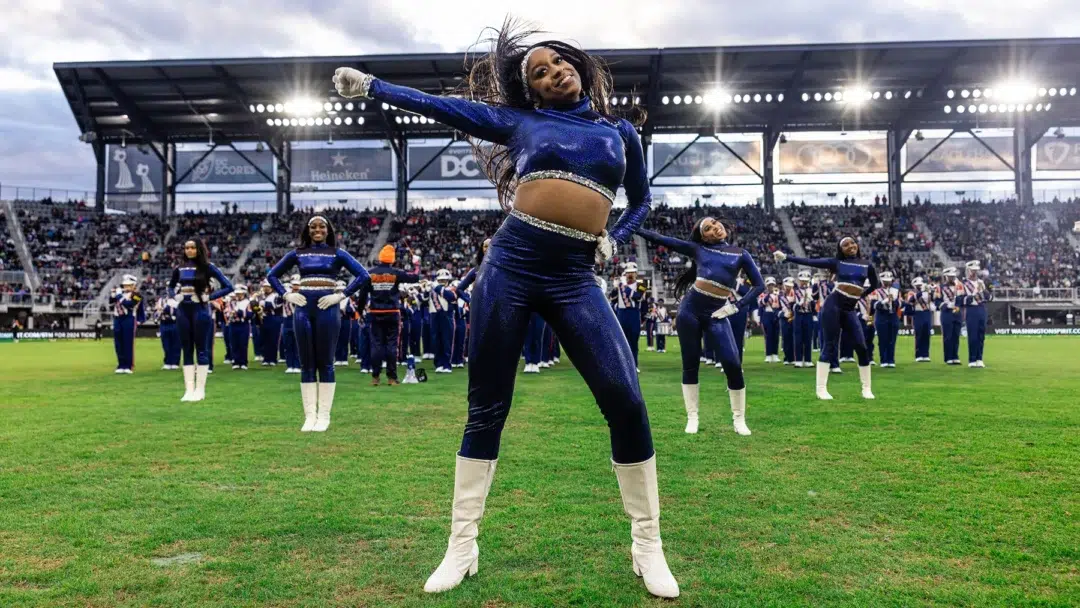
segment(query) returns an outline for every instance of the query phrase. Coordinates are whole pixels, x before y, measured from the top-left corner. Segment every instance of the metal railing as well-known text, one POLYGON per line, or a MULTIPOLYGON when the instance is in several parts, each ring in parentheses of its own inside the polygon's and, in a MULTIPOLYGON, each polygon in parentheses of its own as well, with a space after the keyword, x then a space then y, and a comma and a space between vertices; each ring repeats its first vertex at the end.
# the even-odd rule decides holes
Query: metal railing
POLYGON ((1005 301, 1014 302, 1018 301, 1049 302, 1072 302, 1077 301, 1078 290, 1074 288, 998 288, 993 290, 994 300, 999 301, 1005 301))

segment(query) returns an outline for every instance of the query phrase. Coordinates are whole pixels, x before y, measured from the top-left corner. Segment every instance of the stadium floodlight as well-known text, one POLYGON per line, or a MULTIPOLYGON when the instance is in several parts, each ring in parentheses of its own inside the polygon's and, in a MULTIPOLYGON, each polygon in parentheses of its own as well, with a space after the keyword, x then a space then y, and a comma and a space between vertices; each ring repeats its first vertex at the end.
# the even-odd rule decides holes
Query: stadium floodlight
POLYGON ((267 120, 266 118, 266 122, 268 126, 273 126, 273 119, 268 118, 267 120))
MULTIPOLYGON (((262 113, 268 108, 262 104, 255 105, 255 109, 258 113, 262 113)), ((272 112, 272 106, 270 106, 271 110, 272 112)))
POLYGON ((893 98, 893 94, 892 91, 886 91, 884 96, 886 100, 890 100, 893 98))
POLYGON ((347 125, 347 126, 352 124, 352 117, 346 117, 344 120, 344 124, 347 125))
MULTIPOLYGON (((1050 88, 1048 92, 1051 97, 1056 96, 1058 92, 1056 88, 1050 88)), ((1040 89, 1040 91, 1046 90, 1044 89, 1040 89)))
POLYGON ((340 102, 336 102, 333 107, 335 112, 336 111, 342 111, 343 107, 343 106, 340 102))
POLYGON ((912 93, 912 91, 910 90, 906 90, 904 96, 905 99, 909 99, 911 97, 912 93))
MULTIPOLYGON (((1038 96, 1043 97, 1047 95, 1049 91, 1045 88, 1041 87, 1038 90, 1038 96)), ((1049 94, 1053 95, 1055 91, 1051 90, 1050 89, 1049 94)))
POLYGON ((951 113, 952 109, 951 106, 947 105, 945 106, 944 107, 944 113, 948 114, 951 113))
MULTIPOLYGON (((694 103, 698 105, 702 104, 703 102, 703 96, 699 95, 698 95, 694 97, 694 103)), ((623 100, 623 104, 624 106, 626 102, 626 98, 624 96, 623 100)))
POLYGON ((982 91, 979 89, 974 89, 972 92, 972 97, 976 99, 979 99, 982 95, 982 91))
POLYGON ((974 113, 977 111, 977 107, 973 104, 968 106, 968 112, 970 113, 974 113))
POLYGON ((1033 104, 1029 103, 1025 106, 1025 111, 1031 112, 1034 108, 1033 104))
POLYGON ((274 107, 274 111, 278 113, 282 113, 284 111, 284 107, 282 103, 278 103, 273 106, 274 107))
POLYGON ((396 116, 395 119, 395 121, 397 124, 401 124, 402 122, 402 117, 400 116, 396 116))
POLYGON ((784 100, 784 95, 785 94, 781 93, 777 95, 777 101, 779 102, 783 102, 784 100))
POLYGON ((325 102, 322 107, 324 111, 328 112, 332 110, 333 108, 333 104, 329 102, 325 102))
MULTIPOLYGON (((357 120, 357 124, 362 126, 365 122, 365 118, 363 117, 358 117, 357 120)), ((346 118, 346 124, 350 124, 351 122, 351 118, 346 118)))
POLYGON ((822 99, 822 94, 819 92, 818 92, 814 94, 814 100, 817 101, 821 101, 822 99))
POLYGON ((1044 108, 1045 110, 1049 111, 1051 108, 1052 103, 1047 103, 1044 108))
POLYGON ((662 97, 661 102, 664 105, 668 105, 670 100, 668 96, 667 97, 666 95, 662 97))
POLYGON ((1043 111, 1043 107, 1044 107, 1042 103, 1040 103, 1036 105, 1035 110, 1038 111, 1043 111))
POLYGON ((255 113, 256 111, 256 107, 254 104, 250 104, 252 105, 249 105, 249 110, 251 113, 255 113))
POLYGON ((874 100, 878 100, 879 99, 881 94, 880 91, 874 91, 872 95, 872 99, 874 100))
POLYGON ((807 93, 803 93, 801 97, 803 102, 807 102, 809 99, 809 94, 807 93))
POLYGON ((951 89, 947 91, 947 94, 946 94, 949 99, 953 99, 955 96, 955 91, 951 89))
POLYGON ((742 95, 740 94, 736 94, 733 99, 734 103, 741 103, 742 101, 742 95))
POLYGON ((680 105, 682 101, 682 97, 678 95, 674 95, 672 99, 672 103, 675 105, 680 105))
POLYGON ((988 104, 983 103, 978 106, 978 109, 979 113, 987 113, 988 111, 988 104))
POLYGON ((724 89, 717 87, 705 93, 704 98, 704 103, 712 109, 717 110, 728 104, 733 102, 733 98, 731 94, 727 93, 724 89))
POLYGON ((832 93, 830 92, 826 92, 823 97, 824 101, 832 101, 832 93))
POLYGON ((845 94, 841 91, 838 91, 833 94, 833 98, 835 102, 843 102, 845 98, 845 94))
POLYGON ((956 108, 957 113, 961 113, 961 114, 965 112, 965 107, 962 105, 958 105, 956 108))
POLYGON ((353 103, 351 102, 347 102, 344 106, 345 111, 349 111, 349 112, 353 111, 354 107, 353 103))
POLYGON ((1071 89, 1070 87, 1069 94, 1071 96, 1075 96, 1077 92, 1077 91, 1076 87, 1072 87, 1071 89))
POLYGON ((962 98, 967 99, 970 95, 970 91, 966 89, 963 89, 960 94, 962 98))
POLYGON ((771 103, 773 99, 773 97, 771 93, 767 93, 765 96, 765 100, 767 103, 771 103))
POLYGON ((760 103, 762 99, 762 97, 760 93, 756 93, 758 94, 754 94, 753 99, 755 103, 760 103))
POLYGON ((865 88, 860 86, 855 86, 846 90, 843 97, 846 103, 853 105, 861 105, 873 98, 871 92, 865 88))
POLYGON ((692 102, 692 96, 688 95, 684 95, 683 102, 688 105, 692 102))
POLYGON ((1034 99, 1038 94, 1039 88, 1028 82, 1020 80, 1011 80, 994 87, 995 94, 998 98, 1010 104, 1021 104, 1034 99))
POLYGON ((635 96, 632 101, 633 104, 635 105, 639 105, 640 103, 640 98, 639 96, 635 96))
POLYGON ((340 126, 342 123, 342 118, 340 117, 335 117, 333 120, 333 124, 336 126, 340 126))

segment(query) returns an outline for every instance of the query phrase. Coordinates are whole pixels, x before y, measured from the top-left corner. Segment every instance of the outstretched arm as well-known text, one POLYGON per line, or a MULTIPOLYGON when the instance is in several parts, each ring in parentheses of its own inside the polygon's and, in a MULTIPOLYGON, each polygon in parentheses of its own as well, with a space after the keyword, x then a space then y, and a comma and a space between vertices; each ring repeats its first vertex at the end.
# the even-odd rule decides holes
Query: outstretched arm
POLYGON ((391 84, 351 68, 338 68, 333 79, 339 93, 346 97, 365 97, 389 104, 398 108, 424 116, 451 127, 470 136, 497 144, 505 144, 510 138, 524 111, 512 108, 496 106, 460 98, 428 94, 412 88, 391 84))
POLYGON ((650 242, 660 245, 677 252, 691 257, 696 256, 697 246, 695 243, 661 235, 657 232, 640 228, 637 233, 650 242))
POLYGON ((827 269, 835 271, 837 260, 834 258, 804 258, 796 256, 786 256, 786 261, 790 263, 817 268, 827 269))

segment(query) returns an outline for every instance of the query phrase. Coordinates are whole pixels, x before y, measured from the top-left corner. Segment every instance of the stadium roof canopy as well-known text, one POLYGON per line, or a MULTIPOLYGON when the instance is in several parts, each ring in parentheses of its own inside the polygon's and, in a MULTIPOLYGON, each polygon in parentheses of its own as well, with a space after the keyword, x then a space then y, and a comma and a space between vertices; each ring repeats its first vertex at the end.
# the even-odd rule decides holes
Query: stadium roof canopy
MULTIPOLYGON (((1080 38, 605 50, 595 51, 612 67, 619 109, 631 110, 635 101, 648 112, 647 133, 822 131, 994 127, 1010 127, 1019 109, 1046 127, 1080 125, 1080 38)), ((177 142, 206 142, 211 130, 218 143, 278 139, 327 139, 330 124, 336 139, 448 136, 449 129, 370 102, 347 111, 346 100, 335 99, 330 80, 336 66, 354 66, 389 81, 435 93, 448 92, 459 85, 465 66, 465 54, 418 54, 350 57, 207 59, 54 64, 54 69, 82 133, 109 144, 127 138, 177 142), (276 126, 266 121, 296 118, 324 119, 324 126, 276 126), (341 101, 342 110, 327 114, 322 105, 341 101), (266 111, 291 101, 293 113, 266 111)))

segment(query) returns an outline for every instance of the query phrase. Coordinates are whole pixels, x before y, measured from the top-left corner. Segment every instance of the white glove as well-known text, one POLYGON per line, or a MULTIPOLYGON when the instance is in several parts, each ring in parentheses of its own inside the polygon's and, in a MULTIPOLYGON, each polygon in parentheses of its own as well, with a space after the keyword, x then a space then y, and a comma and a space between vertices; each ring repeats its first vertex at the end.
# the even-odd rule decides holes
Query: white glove
POLYGON ((421 262, 421 257, 418 255, 413 255, 412 259, 412 263, 415 265, 419 265, 421 262))
POLYGON ((729 303, 712 313, 711 317, 715 319, 723 319, 734 314, 738 312, 738 308, 734 303, 729 303))
POLYGON ((888 292, 891 298, 896 299, 897 299, 899 295, 899 291, 897 288, 893 287, 894 288, 889 288, 888 292))
POLYGON ((367 95, 367 89, 370 85, 370 76, 356 69, 347 67, 341 67, 336 69, 335 74, 332 80, 339 95, 346 98, 351 98, 363 96, 367 95))
POLYGON ((774 260, 778 263, 782 263, 786 260, 787 256, 784 252, 778 250, 773 253, 774 260))
POLYGON ((170 307, 175 308, 178 306, 178 302, 174 298, 170 298, 166 301, 166 305, 170 307))
POLYGON ((131 300, 132 298, 132 293, 130 292, 124 292, 123 295, 123 299, 126 300, 131 300))
POLYGON ((202 293, 200 297, 201 302, 206 303, 208 303, 210 300, 209 294, 202 293))
POLYGON ((601 234, 595 253, 595 262, 598 264, 602 264, 610 260, 614 253, 616 245, 614 240, 609 235, 605 229, 601 234))
POLYGON ((284 295, 284 300, 296 306, 302 307, 306 306, 307 302, 306 297, 300 293, 296 292, 290 292, 284 295))
POLYGON ((346 296, 342 293, 334 293, 321 297, 318 301, 318 308, 325 310, 338 305, 346 296))

